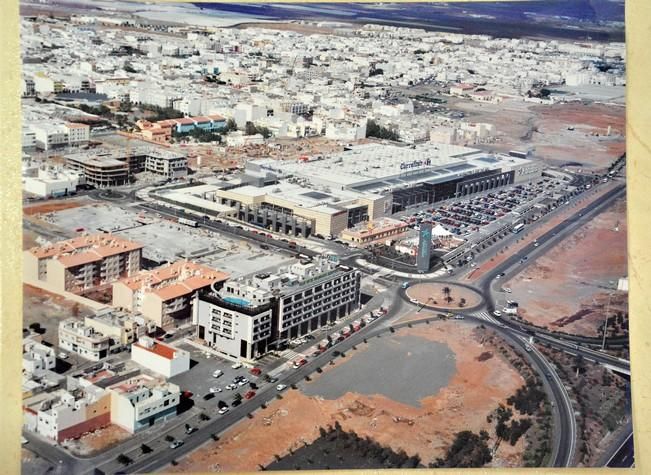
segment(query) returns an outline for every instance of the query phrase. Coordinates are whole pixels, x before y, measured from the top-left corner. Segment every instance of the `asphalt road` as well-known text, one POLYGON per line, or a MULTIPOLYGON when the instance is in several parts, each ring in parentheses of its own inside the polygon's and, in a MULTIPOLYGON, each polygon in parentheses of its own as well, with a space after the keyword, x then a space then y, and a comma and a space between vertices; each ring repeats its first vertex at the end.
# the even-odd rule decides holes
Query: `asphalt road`
MULTIPOLYGON (((535 247, 532 242, 519 251, 514 253, 502 263, 485 274, 478 280, 477 285, 486 299, 489 312, 493 312, 496 307, 493 295, 493 286, 516 275, 526 267, 523 263, 522 259, 540 255, 546 252, 552 247, 566 239, 589 219, 610 206, 614 200, 625 194, 625 185, 621 185, 602 196, 592 203, 588 209, 582 208, 537 239, 539 246, 535 247), (496 279, 498 275, 504 273, 502 280, 496 279)), ((512 327, 524 327, 537 333, 564 339, 586 345, 601 347, 602 342, 601 338, 582 337, 574 335, 555 333, 525 323, 515 322, 505 318, 504 323, 512 327)), ((629 340, 626 336, 608 339, 609 345, 627 345, 629 340)))
POLYGON ((626 468, 634 466, 634 440, 632 430, 631 429, 625 433, 624 441, 620 445, 616 446, 617 448, 614 454, 610 457, 605 465, 606 467, 615 468, 626 468))

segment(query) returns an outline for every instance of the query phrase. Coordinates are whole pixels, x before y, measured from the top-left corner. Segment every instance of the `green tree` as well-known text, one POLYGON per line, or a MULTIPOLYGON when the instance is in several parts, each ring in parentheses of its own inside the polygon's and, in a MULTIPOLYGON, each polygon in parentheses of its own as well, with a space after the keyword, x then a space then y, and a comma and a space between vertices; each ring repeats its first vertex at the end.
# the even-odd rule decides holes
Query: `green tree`
POLYGON ((399 137, 398 133, 394 130, 389 129, 381 126, 371 119, 367 121, 366 133, 366 137, 372 137, 389 140, 395 141, 399 141, 399 137))

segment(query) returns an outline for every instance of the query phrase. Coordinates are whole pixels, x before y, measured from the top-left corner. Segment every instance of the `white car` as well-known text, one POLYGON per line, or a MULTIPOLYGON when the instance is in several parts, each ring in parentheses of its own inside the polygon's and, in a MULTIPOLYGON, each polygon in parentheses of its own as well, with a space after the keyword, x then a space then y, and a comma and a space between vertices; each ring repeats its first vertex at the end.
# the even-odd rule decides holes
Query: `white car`
POLYGON ((504 292, 508 293, 512 293, 512 289, 510 288, 504 288, 504 290, 503 288, 504 292))
POLYGON ((278 384, 276 387, 277 391, 281 391, 285 389, 287 386, 284 384, 278 384))
POLYGON ((498 311, 500 310, 495 310, 493 313, 494 316, 499 317, 502 315, 502 312, 498 311))
POLYGON ((218 393, 222 392, 222 389, 218 387, 212 387, 209 389, 210 393, 218 393))
POLYGON ((243 366, 242 363, 238 362, 234 363, 231 367, 233 369, 239 369, 243 366))
POLYGON ((237 384, 233 383, 226 386, 227 391, 228 390, 233 390, 237 388, 238 387, 237 384))
POLYGON ((229 410, 229 408, 228 407, 225 407, 221 408, 218 412, 218 414, 222 415, 226 414, 229 410))
POLYGON ((175 449, 183 445, 185 443, 181 440, 176 440, 172 442, 169 447, 172 449, 175 449))
POLYGON ((217 370, 213 372, 212 376, 215 378, 217 378, 223 375, 223 371, 221 370, 217 370))
POLYGON ((415 304, 419 304, 419 301, 416 299, 412 298, 411 297, 410 302, 415 304))
POLYGON ((59 357, 57 358, 64 360, 68 358, 68 354, 64 352, 59 352, 57 356, 59 357))
POLYGON ((537 242, 535 242, 534 245, 534 247, 538 247, 540 244, 537 242))

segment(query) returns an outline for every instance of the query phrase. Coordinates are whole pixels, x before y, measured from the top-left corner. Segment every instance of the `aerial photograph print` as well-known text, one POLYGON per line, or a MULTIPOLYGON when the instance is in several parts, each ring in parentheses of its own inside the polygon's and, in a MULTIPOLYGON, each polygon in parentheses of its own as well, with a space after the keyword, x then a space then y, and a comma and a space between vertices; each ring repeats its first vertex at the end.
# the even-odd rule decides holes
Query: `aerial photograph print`
POLYGON ((537 0, 518 2, 390 3, 168 3, 102 0, 20 0, 23 283, 21 458, 23 475, 104 475, 154 473, 377 469, 635 467, 629 339, 626 171, 626 60, 624 0, 537 0))

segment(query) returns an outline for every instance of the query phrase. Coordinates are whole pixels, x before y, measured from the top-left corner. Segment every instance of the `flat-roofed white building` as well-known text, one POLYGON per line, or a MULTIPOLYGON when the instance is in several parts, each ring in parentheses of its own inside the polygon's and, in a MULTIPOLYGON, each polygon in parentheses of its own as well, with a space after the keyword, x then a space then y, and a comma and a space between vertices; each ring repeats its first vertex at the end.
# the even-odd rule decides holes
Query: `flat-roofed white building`
POLYGON ((40 393, 23 401, 24 428, 58 442, 78 438, 84 434, 101 428, 110 425, 111 397, 108 391, 92 384, 82 378, 71 381, 67 389, 59 389, 52 392, 46 392, 40 393))
POLYGON ((22 179, 24 191, 40 197, 55 197, 64 196, 76 192, 78 185, 83 184, 84 178, 82 173, 60 168, 40 167, 37 172, 37 176, 26 176, 22 179))
POLYGON ((111 339, 108 335, 98 332, 91 326, 86 326, 83 322, 74 318, 70 318, 60 322, 58 327, 59 347, 67 351, 77 354, 86 359, 93 361, 98 361, 108 356, 111 345, 111 339))
POLYGON ((111 394, 111 407, 110 414, 111 422, 128 431, 134 433, 152 426, 157 423, 176 417, 180 398, 180 391, 179 386, 144 374, 141 374, 107 387, 107 389, 111 394))
POLYGON ((56 364, 56 358, 54 349, 36 341, 28 337, 23 340, 23 369, 24 371, 32 374, 40 370, 51 370, 55 368, 56 364))

